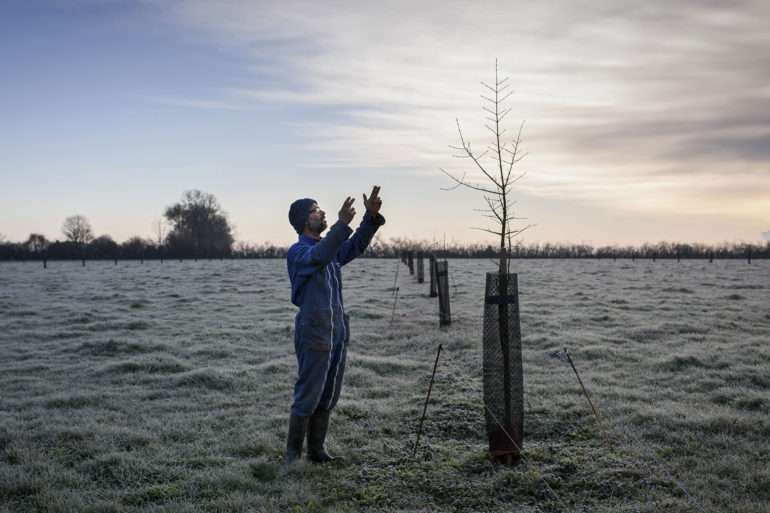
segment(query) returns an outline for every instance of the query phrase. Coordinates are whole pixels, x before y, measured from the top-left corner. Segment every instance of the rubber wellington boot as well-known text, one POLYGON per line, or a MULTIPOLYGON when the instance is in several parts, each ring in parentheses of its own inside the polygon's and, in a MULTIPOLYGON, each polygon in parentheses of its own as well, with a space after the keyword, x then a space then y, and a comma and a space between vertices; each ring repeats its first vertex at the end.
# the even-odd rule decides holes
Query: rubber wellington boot
POLYGON ((319 409, 310 417, 308 429, 308 458, 312 461, 318 463, 324 463, 339 459, 328 454, 325 449, 324 445, 329 423, 330 411, 319 409))
POLYGON ((290 464, 300 458, 302 453, 302 449, 309 422, 310 417, 291 415, 289 422, 289 427, 287 439, 287 447, 285 459, 285 464, 290 464))

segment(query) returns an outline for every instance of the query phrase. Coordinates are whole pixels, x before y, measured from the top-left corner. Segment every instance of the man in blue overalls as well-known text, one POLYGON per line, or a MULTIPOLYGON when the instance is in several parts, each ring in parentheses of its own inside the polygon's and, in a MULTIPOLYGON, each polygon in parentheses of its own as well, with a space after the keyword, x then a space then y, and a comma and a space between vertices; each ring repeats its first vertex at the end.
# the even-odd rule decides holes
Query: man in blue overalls
POLYGON ((295 385, 287 441, 286 462, 291 463, 301 456, 304 439, 307 433, 309 460, 322 463, 333 460, 324 447, 330 412, 336 404, 339 397, 345 365, 346 351, 349 338, 349 322, 344 310, 342 295, 341 267, 362 254, 377 230, 385 221, 380 212, 379 186, 374 186, 370 196, 363 195, 366 212, 358 229, 351 235, 352 229, 348 226, 354 217, 353 198, 347 197, 339 212, 339 220, 330 228, 325 238, 320 238, 327 225, 324 211, 310 198, 299 199, 290 206, 289 221, 299 235, 299 240, 289 250, 287 256, 288 272, 292 287, 291 300, 299 309, 295 319, 295 350, 298 362, 298 378, 295 385))

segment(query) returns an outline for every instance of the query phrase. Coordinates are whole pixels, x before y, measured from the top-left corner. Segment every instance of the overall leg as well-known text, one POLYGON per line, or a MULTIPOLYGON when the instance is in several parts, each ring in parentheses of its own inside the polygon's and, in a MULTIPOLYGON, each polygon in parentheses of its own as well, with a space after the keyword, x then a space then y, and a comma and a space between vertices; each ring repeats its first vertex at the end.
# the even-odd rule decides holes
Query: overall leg
POLYGON ((295 385, 287 441, 286 462, 291 463, 301 456, 304 439, 309 427, 311 415, 317 408, 322 396, 331 364, 331 352, 327 350, 319 350, 295 338, 295 348, 297 353, 298 367, 298 378, 295 385))
POLYGON ((328 453, 324 446, 328 428, 331 410, 336 406, 342 386, 345 367, 347 347, 347 335, 341 342, 337 344, 333 352, 330 369, 327 375, 325 387, 318 406, 310 418, 308 429, 308 456, 312 461, 322 463, 336 459, 328 453))

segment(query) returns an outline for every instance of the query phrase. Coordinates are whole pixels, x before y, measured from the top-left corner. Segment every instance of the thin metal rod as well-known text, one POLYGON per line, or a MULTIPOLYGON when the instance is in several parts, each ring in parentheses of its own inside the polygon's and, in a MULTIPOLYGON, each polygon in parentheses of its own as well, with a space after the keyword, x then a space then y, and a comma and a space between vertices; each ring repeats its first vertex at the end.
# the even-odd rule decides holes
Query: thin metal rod
POLYGON ((394 280, 393 291, 393 295, 395 295, 397 288, 397 283, 399 271, 400 266, 398 262, 397 263, 396 270, 394 280))
MULTIPOLYGON (((633 439, 637 446, 642 447, 653 462, 663 469, 667 479, 675 484, 684 494, 692 507, 701 513, 708 513, 701 504, 687 489, 683 483, 676 478, 666 465, 657 458, 652 450, 647 445, 643 443, 624 426, 624 433, 633 439)), ((572 367, 587 399, 592 409, 598 420, 602 420, 599 416, 590 399, 587 394, 586 390, 570 356, 565 347, 564 354, 572 367)), ((649 466, 652 474, 652 465, 649 466)))
POLYGON ((429 400, 433 385, 439 359, 442 347, 442 344, 439 344, 435 361, 427 394, 421 419, 419 425, 416 440, 414 445, 412 457, 415 458, 421 434, 429 400))
POLYGON ((600 418, 598 413, 592 402, 576 368, 566 347, 565 346, 564 351, 565 355, 573 370, 575 374, 585 396, 597 420, 600 418))
POLYGON ((389 327, 393 325, 395 315, 397 300, 398 302, 399 287, 396 287, 395 292, 393 305, 392 310, 392 315, 389 327))

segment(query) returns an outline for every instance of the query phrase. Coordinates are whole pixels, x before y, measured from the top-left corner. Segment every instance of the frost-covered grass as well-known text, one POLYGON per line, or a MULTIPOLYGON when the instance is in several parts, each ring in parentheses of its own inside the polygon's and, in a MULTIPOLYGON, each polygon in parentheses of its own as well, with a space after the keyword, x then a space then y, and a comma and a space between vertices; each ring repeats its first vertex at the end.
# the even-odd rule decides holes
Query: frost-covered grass
POLYGON ((496 267, 491 261, 451 260, 453 326, 439 330, 436 300, 396 261, 358 260, 344 270, 345 299, 353 333, 341 402, 333 415, 328 446, 346 460, 330 467, 301 463, 287 470, 281 464, 295 364, 292 340, 294 306, 290 305, 284 261, 122 262, 50 264, 47 271, 35 263, 0 265, 0 511, 186 512, 207 511, 522 511, 675 512, 696 511, 672 477, 698 500, 705 511, 770 512, 770 262, 715 262, 515 261, 520 282, 527 408, 524 464, 513 467, 496 466, 487 459, 481 383, 481 321, 484 273, 496 267), (409 458, 438 343, 444 346, 418 458, 409 458), (548 354, 568 346, 603 418, 594 419, 570 368, 548 354), (393 274, 398 264, 400 295, 395 324, 390 327, 393 274))

